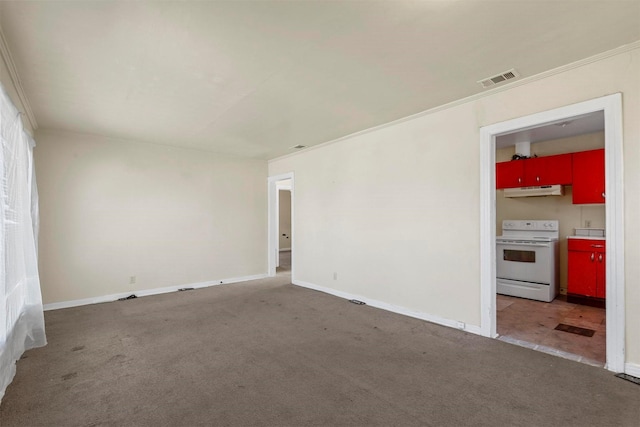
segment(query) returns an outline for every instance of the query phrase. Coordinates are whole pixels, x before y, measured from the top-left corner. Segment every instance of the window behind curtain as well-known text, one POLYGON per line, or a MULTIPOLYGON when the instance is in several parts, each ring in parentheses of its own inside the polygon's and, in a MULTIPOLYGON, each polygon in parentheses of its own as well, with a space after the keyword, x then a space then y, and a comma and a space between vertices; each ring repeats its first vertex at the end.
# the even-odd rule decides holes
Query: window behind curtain
POLYGON ((0 400, 4 395, 6 388, 14 377, 16 369, 16 362, 26 350, 45 345, 44 320, 37 264, 38 201, 33 163, 33 149, 35 142, 24 130, 20 114, 0 84, 0 289, 0 400))

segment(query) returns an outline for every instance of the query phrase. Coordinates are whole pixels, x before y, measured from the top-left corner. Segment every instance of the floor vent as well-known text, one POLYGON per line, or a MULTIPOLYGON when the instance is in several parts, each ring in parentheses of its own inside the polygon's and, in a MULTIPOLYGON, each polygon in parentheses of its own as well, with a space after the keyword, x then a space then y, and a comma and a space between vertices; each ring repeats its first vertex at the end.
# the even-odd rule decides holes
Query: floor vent
POLYGON ((555 330, 567 332, 587 337, 591 337, 595 334, 595 330, 584 328, 578 327, 561 323, 556 326, 555 330))
POLYGON ((615 375, 617 377, 634 383, 638 385, 640 385, 640 378, 623 373, 620 373, 615 375))
POLYGON ((520 77, 519 73, 514 69, 509 70, 494 76, 478 81, 478 83, 482 85, 483 88, 488 88, 509 80, 520 77))

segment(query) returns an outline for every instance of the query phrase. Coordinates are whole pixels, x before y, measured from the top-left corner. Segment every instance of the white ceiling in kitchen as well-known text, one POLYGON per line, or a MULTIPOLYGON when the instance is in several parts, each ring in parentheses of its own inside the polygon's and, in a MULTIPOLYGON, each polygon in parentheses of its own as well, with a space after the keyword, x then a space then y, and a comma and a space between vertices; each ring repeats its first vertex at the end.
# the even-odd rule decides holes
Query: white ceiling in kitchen
POLYGON ((290 153, 293 145, 315 145, 484 91, 476 81, 515 67, 524 78, 640 39, 640 1, 464 1, 436 1, 234 1, 216 2, 102 1, 60 1, 0 2, 0 24, 39 127, 100 135, 267 159, 290 153))
POLYGON ((556 122, 543 125, 530 129, 525 129, 496 137, 496 148, 502 148, 515 145, 517 143, 528 142, 532 143, 566 138, 598 132, 603 132, 605 129, 604 111, 600 111, 569 118, 556 122))

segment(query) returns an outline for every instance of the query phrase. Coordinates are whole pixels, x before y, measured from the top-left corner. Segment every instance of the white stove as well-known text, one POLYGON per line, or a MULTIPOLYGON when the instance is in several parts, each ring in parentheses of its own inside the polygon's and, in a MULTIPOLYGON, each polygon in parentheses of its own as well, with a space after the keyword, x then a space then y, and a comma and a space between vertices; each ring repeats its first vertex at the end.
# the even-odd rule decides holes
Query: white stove
POLYGON ((549 302, 553 300, 558 293, 559 284, 558 253, 559 224, 557 220, 504 220, 502 224, 502 236, 496 237, 496 253, 497 293, 549 302))

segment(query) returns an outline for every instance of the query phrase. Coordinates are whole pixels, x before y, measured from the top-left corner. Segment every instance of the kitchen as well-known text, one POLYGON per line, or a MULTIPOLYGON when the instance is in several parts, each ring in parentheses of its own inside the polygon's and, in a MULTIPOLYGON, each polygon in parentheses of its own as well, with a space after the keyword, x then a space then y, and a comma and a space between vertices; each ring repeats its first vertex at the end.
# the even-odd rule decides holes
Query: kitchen
POLYGON ((497 293, 496 297, 497 329, 500 339, 602 367, 606 359, 605 290, 604 281, 605 247, 604 158, 604 117, 602 113, 593 113, 560 122, 496 137, 496 167, 497 293), (552 177, 549 182, 544 181, 540 172, 552 177), (542 274, 537 280, 534 274, 542 274))

